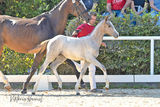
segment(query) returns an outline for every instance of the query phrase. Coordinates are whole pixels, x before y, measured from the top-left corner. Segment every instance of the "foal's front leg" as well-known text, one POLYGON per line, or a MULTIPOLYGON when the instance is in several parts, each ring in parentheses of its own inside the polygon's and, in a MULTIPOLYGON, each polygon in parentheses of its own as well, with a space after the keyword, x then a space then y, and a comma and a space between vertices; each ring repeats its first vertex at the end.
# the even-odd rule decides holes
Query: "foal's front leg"
POLYGON ((76 86, 75 84, 76 95, 80 95, 79 90, 78 86, 79 87, 80 86, 80 82, 83 77, 83 75, 84 75, 86 71, 88 66, 90 63, 89 63, 85 61, 81 61, 81 70, 79 79, 77 81, 76 86))
POLYGON ((100 68, 103 72, 105 78, 106 84, 106 85, 105 87, 107 91, 109 88, 109 80, 107 74, 107 72, 105 66, 100 63, 95 57, 91 56, 90 55, 87 59, 87 61, 91 63, 100 68))

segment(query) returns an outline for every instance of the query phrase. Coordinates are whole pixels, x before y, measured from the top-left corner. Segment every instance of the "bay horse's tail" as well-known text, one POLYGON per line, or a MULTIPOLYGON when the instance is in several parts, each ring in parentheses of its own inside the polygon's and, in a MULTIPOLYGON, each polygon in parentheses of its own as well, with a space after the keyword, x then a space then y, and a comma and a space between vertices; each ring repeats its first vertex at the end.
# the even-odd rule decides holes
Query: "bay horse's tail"
POLYGON ((42 42, 38 45, 32 49, 27 52, 29 53, 33 53, 31 54, 36 53, 44 52, 44 50, 46 50, 47 45, 49 41, 50 40, 46 40, 42 42))

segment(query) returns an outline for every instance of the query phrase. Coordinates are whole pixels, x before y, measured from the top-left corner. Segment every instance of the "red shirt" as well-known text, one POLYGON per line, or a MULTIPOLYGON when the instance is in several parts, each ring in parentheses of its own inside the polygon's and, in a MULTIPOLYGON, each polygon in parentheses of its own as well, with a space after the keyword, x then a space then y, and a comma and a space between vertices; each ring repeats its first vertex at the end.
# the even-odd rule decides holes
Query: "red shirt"
POLYGON ((95 27, 86 23, 84 24, 80 24, 82 25, 78 26, 76 30, 80 30, 80 31, 76 37, 80 38, 81 37, 87 36, 88 35, 92 32, 95 27))
POLYGON ((111 3, 111 10, 121 10, 124 6, 126 2, 126 0, 107 0, 107 4, 110 3, 111 3))

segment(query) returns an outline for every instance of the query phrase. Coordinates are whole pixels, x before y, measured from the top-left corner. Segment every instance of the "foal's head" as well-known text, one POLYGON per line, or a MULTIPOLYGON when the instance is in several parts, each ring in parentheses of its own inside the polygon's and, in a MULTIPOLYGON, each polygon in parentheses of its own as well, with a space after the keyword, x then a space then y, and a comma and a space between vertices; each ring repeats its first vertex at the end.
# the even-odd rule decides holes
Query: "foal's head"
POLYGON ((112 36, 116 38, 118 38, 119 34, 116 30, 114 26, 110 20, 110 17, 108 16, 106 16, 104 20, 104 33, 110 36, 112 36))
POLYGON ((75 16, 79 16, 83 18, 84 20, 88 22, 90 18, 90 14, 89 16, 88 11, 92 8, 93 4, 93 0, 67 0, 70 1, 70 7, 69 5, 70 9, 69 13, 75 16))

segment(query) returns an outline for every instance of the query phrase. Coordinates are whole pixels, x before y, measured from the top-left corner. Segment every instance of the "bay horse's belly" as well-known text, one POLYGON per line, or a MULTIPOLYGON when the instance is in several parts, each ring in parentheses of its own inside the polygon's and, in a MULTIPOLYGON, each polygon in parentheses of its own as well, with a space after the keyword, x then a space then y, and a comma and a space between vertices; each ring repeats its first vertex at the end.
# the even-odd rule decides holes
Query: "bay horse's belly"
POLYGON ((30 50, 37 46, 37 45, 43 41, 48 39, 48 37, 47 33, 39 30, 36 31, 36 27, 35 29, 28 28, 22 27, 24 28, 16 27, 18 28, 12 27, 13 28, 5 27, 3 30, 2 35, 4 43, 4 45, 5 45, 9 48, 17 52, 23 53, 27 53, 30 50))

